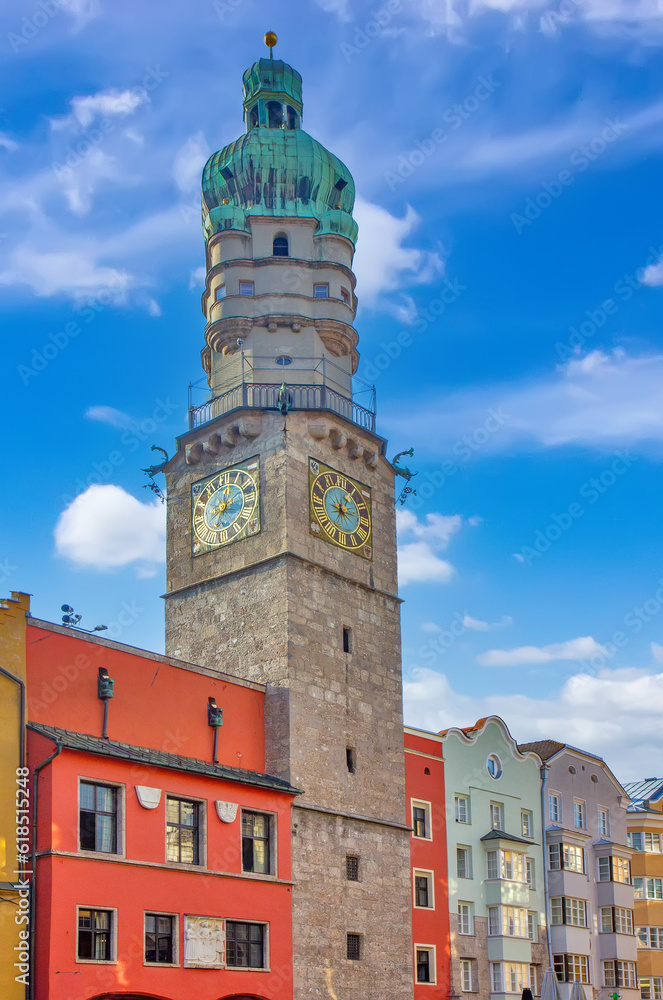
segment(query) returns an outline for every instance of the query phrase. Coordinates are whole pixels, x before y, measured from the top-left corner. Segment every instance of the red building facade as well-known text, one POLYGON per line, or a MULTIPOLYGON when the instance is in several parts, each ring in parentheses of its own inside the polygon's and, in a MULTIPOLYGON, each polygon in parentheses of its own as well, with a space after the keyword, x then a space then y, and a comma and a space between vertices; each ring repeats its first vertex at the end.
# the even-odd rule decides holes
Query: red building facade
POLYGON ((34 950, 35 1000, 80 1000, 141 997, 213 1000, 226 997, 292 998, 290 807, 297 791, 286 782, 264 774, 264 687, 94 637, 84 638, 64 628, 31 619, 27 637, 28 701, 28 758, 36 801, 34 950), (98 697, 99 667, 114 681, 113 696, 106 702, 98 697), (222 726, 209 725, 208 698, 223 712, 222 726), (103 736, 106 704, 108 736, 103 736))

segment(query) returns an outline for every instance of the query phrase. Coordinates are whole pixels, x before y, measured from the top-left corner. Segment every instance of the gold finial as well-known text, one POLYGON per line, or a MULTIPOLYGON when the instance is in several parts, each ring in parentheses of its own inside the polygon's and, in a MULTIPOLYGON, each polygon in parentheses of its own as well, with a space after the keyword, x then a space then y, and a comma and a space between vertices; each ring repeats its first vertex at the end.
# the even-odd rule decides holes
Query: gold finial
POLYGON ((276 33, 272 31, 268 31, 264 37, 265 44, 269 48, 270 52, 270 59, 274 58, 273 57, 273 46, 276 45, 278 39, 276 33))

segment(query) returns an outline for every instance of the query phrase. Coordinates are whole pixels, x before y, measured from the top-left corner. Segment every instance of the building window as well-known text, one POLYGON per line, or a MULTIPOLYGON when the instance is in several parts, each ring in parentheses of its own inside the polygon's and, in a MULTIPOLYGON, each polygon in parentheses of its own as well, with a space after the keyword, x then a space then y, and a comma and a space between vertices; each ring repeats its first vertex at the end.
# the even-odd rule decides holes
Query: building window
POLYGON ((341 290, 341 296, 342 300, 345 304, 349 306, 351 301, 350 292, 346 288, 342 287, 341 290))
POLYGON ((265 954, 265 925, 239 922, 227 920, 226 925, 226 965, 230 968, 252 968, 259 969, 266 967, 265 954))
POLYGON ((641 994, 641 1000, 663 1000, 663 977, 654 977, 650 978, 642 978, 638 981, 641 994))
POLYGON ((487 879, 499 878, 512 881, 525 883, 525 856, 519 853, 511 851, 487 851, 487 879))
POLYGON ((432 873, 428 872, 414 871, 414 903, 415 907, 424 908, 433 908, 433 886, 432 873))
POLYGON ((643 851, 643 842, 644 832, 627 832, 627 845, 638 851, 643 851))
POLYGON ((567 924, 580 927, 588 927, 586 900, 570 897, 554 897, 550 899, 551 911, 551 924, 567 924))
POLYGON ((459 795, 455 795, 455 819, 457 823, 467 824, 470 822, 469 817, 469 800, 467 796, 459 795))
POLYGON ((609 810, 599 806, 598 811, 598 833, 602 836, 610 836, 610 825, 609 810))
POLYGON ((530 985, 530 989, 533 995, 538 995, 539 991, 539 981, 540 977, 539 972, 539 966, 533 964, 529 966, 530 985))
POLYGON ((533 834, 533 815, 531 811, 525 810, 521 810, 521 833, 523 837, 532 838, 533 834))
POLYGON ((507 906, 489 906, 488 911, 488 933, 493 936, 528 937, 528 911, 521 907, 507 906))
POLYGON ((500 831, 504 829, 503 822, 503 803, 490 803, 490 818, 491 828, 500 831))
POLYGON ((528 932, 527 935, 530 941, 534 942, 538 942, 538 926, 537 913, 533 911, 529 911, 527 917, 527 928, 528 932))
POLYGON ((358 882, 359 880, 359 857, 351 855, 346 855, 346 876, 347 880, 358 882))
POLYGON ((318 284, 314 284, 313 289, 314 297, 319 298, 329 298, 329 283, 320 283, 318 284))
POLYGON ((581 800, 574 800, 574 827, 580 829, 584 829, 586 825, 586 811, 585 802, 581 800))
POLYGON ((467 846, 457 846, 456 852, 457 870, 457 877, 461 878, 472 879, 471 848, 467 846))
POLYGON ((226 287, 224 283, 220 285, 216 286, 215 293, 215 299, 218 300, 222 299, 226 297, 226 287))
POLYGON ((611 960, 602 962, 603 970, 603 983, 604 987, 636 988, 636 967, 634 962, 615 960, 611 960))
POLYGON ((642 832, 629 835, 630 839, 629 842, 633 841, 632 845, 635 849, 649 853, 662 853, 662 836, 660 833, 646 832, 642 832))
POLYGON ((663 950, 663 927, 659 926, 652 926, 648 927, 638 927, 636 931, 638 938, 637 947, 641 948, 659 950, 663 950))
POLYGON ((474 935, 472 907, 472 903, 468 902, 458 902, 458 933, 464 935, 474 935))
POLYGON ((272 874, 271 867, 271 829, 272 817, 266 814, 242 811, 242 871, 263 874, 272 874))
POLYGON ((239 284, 239 292, 240 296, 254 296, 255 290, 254 282, 240 281, 239 284))
POLYGON ((280 102, 272 100, 267 102, 268 122, 268 128, 282 128, 283 124, 283 107, 280 102))
POLYGON ((342 633, 343 651, 346 653, 352 653, 352 629, 344 625, 342 633))
POLYGON ((600 882, 612 881, 621 883, 630 884, 630 863, 627 859, 616 856, 605 856, 598 859, 599 877, 600 882))
POLYGON ((634 883, 634 895, 636 899, 655 899, 659 900, 663 899, 663 878, 655 878, 635 877, 633 881, 634 883))
POLYGON ((350 960, 361 960, 361 935, 356 933, 348 933, 346 940, 346 957, 350 960))
POLYGON ((582 848, 575 845, 569 845, 563 844, 552 844, 548 845, 548 850, 549 870, 566 870, 584 874, 585 870, 584 857, 584 852, 582 848))
POLYGON ((601 908, 600 912, 601 920, 601 933, 610 933, 633 934, 633 911, 628 908, 607 906, 601 908))
POLYGON ((166 804, 166 861, 193 864, 200 864, 200 839, 199 820, 200 806, 198 802, 180 799, 172 797, 167 797, 166 804))
POLYGON ((79 837, 80 841, 80 849, 113 854, 117 853, 117 787, 80 781, 79 837))
POLYGON ((433 984, 436 982, 435 967, 435 948, 432 946, 423 946, 415 945, 416 959, 416 982, 433 984))
POLYGON ((106 962, 113 961, 113 953, 114 911, 78 908, 78 941, 77 956, 78 960, 106 962))
POLYGON ((348 773, 352 774, 356 773, 356 748, 352 747, 346 747, 346 764, 348 773))
POLYGON ((556 823, 560 823, 562 818, 562 811, 561 796, 555 792, 549 792, 548 798, 549 810, 549 821, 556 823))
POLYGON ((532 891, 536 888, 535 867, 535 861, 531 858, 526 858, 526 883, 532 891))
POLYGON ((476 978, 474 970, 474 962, 471 960, 461 960, 460 964, 461 978, 461 990, 464 992, 474 992, 476 987, 475 986, 476 978))
POLYGON ((171 965, 175 963, 175 929, 176 925, 174 916, 158 914, 145 914, 145 962, 150 963, 171 965))
POLYGON ((503 993, 522 993, 523 988, 528 987, 529 976, 528 966, 523 963, 507 962, 491 963, 491 992, 503 993))
POLYGON ((431 839, 430 804, 422 802, 413 802, 412 807, 412 815, 413 835, 418 838, 425 839, 431 839))
POLYGON ((503 772, 502 764, 499 757, 495 754, 491 754, 487 759, 486 766, 491 777, 496 780, 500 778, 503 772))
POLYGON ((576 981, 585 984, 589 984, 589 961, 588 956, 567 954, 553 955, 553 965, 558 981, 563 982, 572 982, 576 981))
POLYGON ((289 247, 288 238, 284 235, 276 235, 273 241, 273 256, 285 257, 289 256, 289 247))

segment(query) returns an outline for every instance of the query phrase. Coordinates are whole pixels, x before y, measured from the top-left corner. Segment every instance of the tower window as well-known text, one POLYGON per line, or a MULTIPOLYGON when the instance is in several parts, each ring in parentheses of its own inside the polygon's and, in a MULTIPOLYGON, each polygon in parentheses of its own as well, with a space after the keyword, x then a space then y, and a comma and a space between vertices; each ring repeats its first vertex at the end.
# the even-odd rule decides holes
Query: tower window
POLYGON ((253 282, 241 281, 239 283, 239 294, 242 296, 254 296, 255 291, 253 282))
POLYGON ((356 771, 356 752, 355 748, 351 747, 346 747, 346 758, 347 768, 348 772, 354 774, 356 771))
POLYGON ((352 653, 352 628, 343 626, 343 651, 346 653, 352 653))
POLYGON ((215 292, 215 299, 217 300, 222 299, 226 297, 226 288, 225 283, 216 287, 215 292))
POLYGON ((346 874, 347 880, 354 881, 359 881, 359 857, 350 855, 346 855, 346 874))
POLYGON ((346 305, 350 305, 350 294, 347 289, 342 287, 341 290, 341 296, 342 300, 346 305))
POLYGON ((284 235, 277 235, 273 241, 273 256, 278 256, 285 257, 289 256, 289 249, 288 238, 284 235))
POLYGON ((348 933, 347 936, 346 952, 348 960, 360 960, 361 956, 361 935, 354 933, 348 933))
POLYGON ((293 130, 297 129, 298 125, 298 116, 296 110, 292 106, 288 105, 286 109, 287 123, 287 127, 289 130, 293 130))
POLYGON ((258 126, 259 120, 259 113, 258 106, 256 105, 249 111, 249 124, 250 128, 254 128, 258 126))
POLYGON ((282 128, 283 124, 283 108, 280 102, 274 101, 269 101, 267 104, 268 118, 268 124, 269 128, 282 128))
POLYGON ((314 297, 319 298, 329 298, 329 283, 320 283, 313 286, 314 297))

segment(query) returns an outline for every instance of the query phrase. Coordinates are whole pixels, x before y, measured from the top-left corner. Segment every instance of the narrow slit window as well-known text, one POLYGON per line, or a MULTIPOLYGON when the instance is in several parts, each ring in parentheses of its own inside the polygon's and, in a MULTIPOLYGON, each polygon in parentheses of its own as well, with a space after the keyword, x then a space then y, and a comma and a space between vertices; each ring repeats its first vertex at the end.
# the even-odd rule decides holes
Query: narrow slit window
POLYGON ((346 855, 346 879, 352 881, 359 881, 359 856, 346 855))
POLYGON ((347 933, 347 958, 350 960, 360 960, 361 956, 361 935, 354 933, 347 933))
POLYGON ((355 748, 351 747, 346 747, 346 758, 347 768, 348 772, 354 774, 356 771, 356 752, 355 748))
POLYGON ((343 651, 346 653, 352 653, 352 628, 344 626, 343 629, 343 651))

